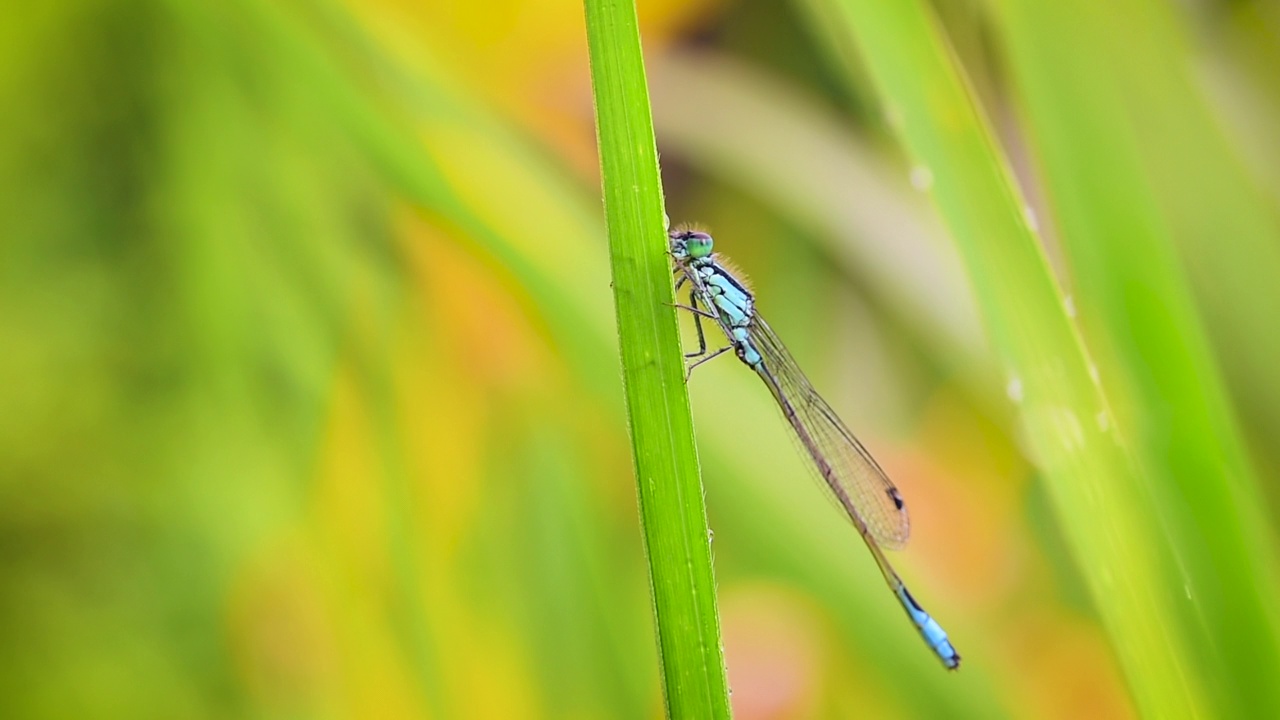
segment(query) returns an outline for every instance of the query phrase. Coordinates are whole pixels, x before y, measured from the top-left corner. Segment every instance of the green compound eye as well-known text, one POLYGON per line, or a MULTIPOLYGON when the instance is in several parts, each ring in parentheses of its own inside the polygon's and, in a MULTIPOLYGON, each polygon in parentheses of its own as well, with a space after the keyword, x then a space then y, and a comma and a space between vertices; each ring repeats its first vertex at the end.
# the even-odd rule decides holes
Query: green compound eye
POLYGON ((687 251, 690 257, 695 259, 707 257, 711 254, 713 245, 713 240, 711 236, 705 233, 699 232, 690 232, 687 236, 687 251))

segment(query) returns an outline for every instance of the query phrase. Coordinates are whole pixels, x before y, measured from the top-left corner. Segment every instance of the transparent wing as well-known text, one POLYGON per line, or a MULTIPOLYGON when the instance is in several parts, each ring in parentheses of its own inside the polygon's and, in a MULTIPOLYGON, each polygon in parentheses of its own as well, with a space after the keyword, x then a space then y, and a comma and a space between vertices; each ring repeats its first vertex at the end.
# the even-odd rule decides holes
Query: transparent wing
POLYGON ((865 448, 853 435, 830 407, 818 394, 780 340, 764 320, 756 314, 749 332, 750 339, 763 359, 759 372, 774 394, 796 435, 826 484, 840 487, 844 493, 833 491, 837 500, 857 524, 863 524, 878 543, 887 548, 898 549, 905 545, 909 537, 910 527, 906 506, 895 486, 865 448))

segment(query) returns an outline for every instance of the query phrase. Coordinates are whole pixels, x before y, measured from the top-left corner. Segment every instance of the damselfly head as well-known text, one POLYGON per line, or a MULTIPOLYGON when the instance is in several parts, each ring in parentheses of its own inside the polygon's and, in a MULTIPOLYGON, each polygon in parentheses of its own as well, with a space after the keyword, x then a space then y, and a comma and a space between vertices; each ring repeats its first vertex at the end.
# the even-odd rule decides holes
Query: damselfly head
POLYGON ((671 252, 676 259, 683 259, 687 258, 696 259, 707 257, 712 253, 713 241, 711 235, 703 231, 685 228, 679 228, 669 231, 671 245, 671 252))

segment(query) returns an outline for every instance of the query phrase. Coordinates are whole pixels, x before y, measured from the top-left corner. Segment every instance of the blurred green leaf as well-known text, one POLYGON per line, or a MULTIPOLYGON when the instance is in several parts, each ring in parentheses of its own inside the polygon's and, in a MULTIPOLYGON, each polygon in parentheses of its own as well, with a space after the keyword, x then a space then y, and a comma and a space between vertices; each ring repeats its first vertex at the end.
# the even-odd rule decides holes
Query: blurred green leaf
MULTIPOLYGON (((1280 269, 1276 229, 1258 204, 1259 195, 1239 171, 1191 88, 1170 12, 1142 0, 1111 2, 1105 14, 1087 3, 1011 2, 997 3, 1030 123, 1041 171, 1070 261, 1083 327, 1100 360, 1104 385, 1119 400, 1117 418, 1148 481, 1176 566, 1168 568, 1161 590, 1175 606, 1185 633, 1194 640, 1187 658, 1212 694, 1217 715, 1245 717, 1280 713, 1280 692, 1272 681, 1280 667, 1273 554, 1259 509, 1263 506, 1180 264, 1177 241, 1181 237, 1192 274, 1204 281, 1209 313, 1236 340, 1223 350, 1247 366, 1259 362, 1279 336, 1268 330, 1280 301, 1274 276, 1280 269), (1143 27, 1142 34, 1114 33, 1119 27, 1143 27)), ((1245 381, 1262 405, 1273 408, 1274 371, 1245 381)))
POLYGON ((911 171, 929 188, 965 259, 993 345, 1009 375, 1009 394, 1022 409, 1021 419, 1034 461, 1042 468, 1067 535, 1142 711, 1156 717, 1195 716, 1205 709, 1205 699, 1188 662, 1195 645, 1193 632, 1180 621, 1172 598, 1157 589, 1171 582, 1162 554, 1163 527, 1148 511, 1147 490, 1116 430, 1106 398, 1090 376, 1091 363, 1064 309, 1064 303, 1026 218, 1024 204, 985 121, 928 7, 916 2, 886 4, 859 0, 832 0, 843 12, 846 31, 857 41, 895 127, 917 165, 911 171))

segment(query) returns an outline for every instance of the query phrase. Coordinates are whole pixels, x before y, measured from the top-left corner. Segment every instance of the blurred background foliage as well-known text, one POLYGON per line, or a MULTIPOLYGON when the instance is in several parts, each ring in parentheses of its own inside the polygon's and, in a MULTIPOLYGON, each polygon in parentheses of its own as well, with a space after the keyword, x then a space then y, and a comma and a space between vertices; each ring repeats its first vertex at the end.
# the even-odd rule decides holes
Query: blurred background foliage
MULTIPOLYGON (((659 717, 662 703, 613 333, 581 8, 576 2, 61 0, 9 4, 0 23, 0 550, 0 715, 17 718, 416 717, 659 717)), ((992 278, 966 274, 930 202, 931 173, 900 150, 855 49, 832 27, 832 2, 666 0, 639 4, 670 216, 702 223, 754 281, 764 313, 903 490, 913 512, 914 541, 896 562, 967 659, 960 674, 942 673, 894 606, 855 535, 805 474, 764 389, 732 360, 705 365, 691 382, 714 538, 732 700, 737 717, 1133 717, 1135 677, 1126 677, 1063 532, 1086 533, 1096 519, 1053 505, 1011 403, 1023 389, 993 361, 970 289, 992 278)), ((1178 606, 1208 716, 1265 717, 1280 704, 1266 685, 1280 673, 1274 576, 1280 333, 1280 4, 1263 0, 1111 3, 936 0, 931 7, 1015 169, 1036 228, 1115 412, 1146 486, 1171 566, 1153 590, 1178 606)))

